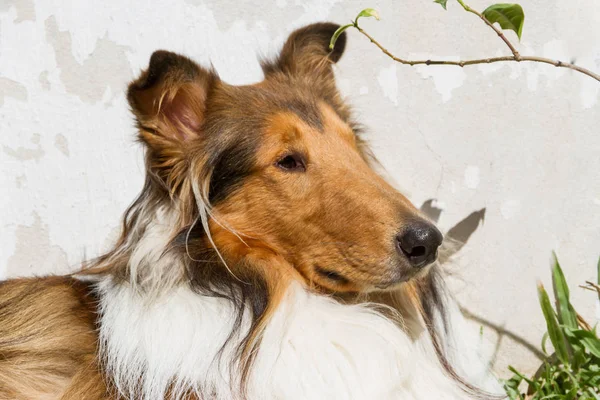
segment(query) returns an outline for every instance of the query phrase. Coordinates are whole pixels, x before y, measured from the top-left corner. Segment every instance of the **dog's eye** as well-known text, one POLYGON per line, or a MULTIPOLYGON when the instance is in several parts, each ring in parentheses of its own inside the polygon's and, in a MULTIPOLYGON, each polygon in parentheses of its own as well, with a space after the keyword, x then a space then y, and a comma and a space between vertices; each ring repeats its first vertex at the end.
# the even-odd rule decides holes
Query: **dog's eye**
POLYGON ((295 171, 302 172, 306 170, 306 167, 303 158, 298 154, 288 154, 280 159, 276 162, 276 166, 284 170, 289 171, 295 171))

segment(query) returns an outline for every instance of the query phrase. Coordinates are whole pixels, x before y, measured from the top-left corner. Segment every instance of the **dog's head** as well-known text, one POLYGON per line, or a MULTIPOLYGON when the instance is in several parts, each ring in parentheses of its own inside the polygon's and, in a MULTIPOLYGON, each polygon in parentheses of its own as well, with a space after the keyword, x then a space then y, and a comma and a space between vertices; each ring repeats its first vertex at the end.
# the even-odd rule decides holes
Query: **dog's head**
POLYGON ((423 218, 410 202, 376 173, 370 166, 370 156, 335 85, 333 66, 342 56, 346 40, 345 33, 338 40, 335 50, 329 52, 328 43, 337 25, 320 22, 292 32, 276 60, 263 63, 265 78, 261 83, 245 86, 233 86, 222 82, 214 71, 202 68, 188 58, 161 50, 152 55, 148 69, 129 87, 128 98, 140 128, 140 137, 147 146, 148 173, 169 198, 172 206, 181 216, 180 223, 183 230, 205 217, 203 244, 217 249, 234 269, 250 258, 263 260, 267 274, 283 267, 316 287, 335 292, 357 292, 388 288, 413 277, 434 261, 443 237, 435 226, 423 218))

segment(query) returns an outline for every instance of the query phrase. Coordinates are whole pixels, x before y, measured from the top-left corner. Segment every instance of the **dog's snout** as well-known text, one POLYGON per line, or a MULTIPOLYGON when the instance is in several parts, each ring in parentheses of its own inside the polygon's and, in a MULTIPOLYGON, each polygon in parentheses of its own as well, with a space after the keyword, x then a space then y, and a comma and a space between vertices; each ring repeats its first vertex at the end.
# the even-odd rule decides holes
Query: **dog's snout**
POLYGON ((396 240, 397 249, 401 256, 405 256, 413 268, 422 268, 436 260, 437 254, 437 250, 443 241, 443 236, 439 230, 432 224, 424 221, 418 221, 410 224, 397 235, 396 240))

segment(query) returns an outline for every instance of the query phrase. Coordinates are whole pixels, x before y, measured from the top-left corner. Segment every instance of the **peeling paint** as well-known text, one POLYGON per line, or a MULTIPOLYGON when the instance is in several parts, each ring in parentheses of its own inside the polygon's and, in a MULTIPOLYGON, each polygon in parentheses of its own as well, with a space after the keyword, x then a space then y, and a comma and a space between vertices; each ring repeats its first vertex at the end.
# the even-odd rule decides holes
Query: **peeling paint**
POLYGON ((63 134, 59 134, 55 136, 55 141, 54 143, 56 148, 67 157, 70 155, 69 149, 68 142, 66 138, 63 134))
MULTIPOLYGON (((452 93, 454 90, 463 86, 467 76, 463 68, 443 66, 435 66, 417 65, 415 67, 417 71, 422 77, 424 79, 431 79, 437 92, 441 95, 443 102, 448 102, 452 97, 452 93)), ((429 54, 410 54, 411 59, 432 59, 432 58, 449 61, 456 61, 460 59, 460 57, 442 57, 429 54)))
POLYGON ((60 77, 68 92, 76 95, 82 100, 89 103, 94 103, 101 100, 106 88, 110 88, 113 93, 121 91, 131 78, 131 70, 126 57, 127 47, 119 45, 106 38, 99 38, 91 55, 81 65, 77 62, 72 53, 72 40, 69 31, 59 31, 55 17, 51 16, 45 21, 46 33, 48 40, 53 46, 57 64, 61 72, 60 77))
POLYGON ((33 160, 37 161, 44 156, 45 152, 40 143, 40 134, 34 134, 31 139, 31 141, 35 146, 35 148, 19 147, 15 149, 9 147, 5 145, 3 147, 3 151, 8 155, 20 161, 26 161, 33 160))
POLYGON ((6 277, 19 277, 35 275, 56 274, 66 273, 70 271, 65 251, 58 246, 51 244, 49 239, 48 226, 43 223, 37 213, 34 213, 34 221, 32 225, 26 226, 24 225, 18 226, 15 232, 16 240, 16 247, 12 256, 8 259, 6 273, 6 277), (34 251, 37 249, 43 249, 43 251, 34 251))
POLYGON ((26 101, 28 97, 27 91, 24 85, 20 84, 20 83, 7 78, 0 77, 0 107, 4 105, 5 97, 10 97, 16 99, 20 101, 26 101))
POLYGON ((16 8, 17 17, 14 22, 19 23, 25 21, 31 21, 35 20, 35 9, 33 0, 5 0, 0 3, 0 12, 7 11, 11 6, 16 8))

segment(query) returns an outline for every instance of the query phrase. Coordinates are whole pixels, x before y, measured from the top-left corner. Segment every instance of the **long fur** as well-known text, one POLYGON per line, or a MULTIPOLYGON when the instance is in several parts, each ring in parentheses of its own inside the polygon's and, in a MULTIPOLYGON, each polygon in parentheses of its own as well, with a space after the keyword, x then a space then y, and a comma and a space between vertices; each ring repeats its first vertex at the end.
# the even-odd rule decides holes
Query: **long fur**
MULTIPOLYGON (((397 322, 385 316, 368 304, 344 305, 330 298, 310 293, 296 283, 288 288, 285 299, 265 330, 248 383, 248 398, 253 399, 459 399, 468 397, 438 365, 435 356, 414 343, 397 322)), ((126 397, 147 400, 163 398, 168 391, 174 399, 192 391, 200 398, 241 400, 242 394, 231 389, 238 387, 240 377, 231 361, 241 337, 236 337, 226 345, 226 341, 235 323, 232 317, 235 313, 229 301, 220 298, 199 296, 187 288, 178 288, 150 305, 131 288, 104 281, 100 283, 102 324, 100 329, 101 353, 107 363, 106 367, 120 393, 126 397)), ((248 320, 242 326, 248 328, 248 320)))
POLYGON ((235 87, 222 83, 214 71, 202 68, 186 57, 163 51, 153 53, 148 69, 129 86, 128 95, 146 150, 146 180, 143 190, 125 214, 122 233, 114 248, 72 276, 24 279, 0 283, 0 397, 13 399, 168 400, 382 399, 386 400, 493 399, 500 388, 483 361, 474 335, 470 333, 436 266, 416 273, 395 247, 399 228, 424 219, 414 207, 371 169, 372 158, 335 86, 332 65, 340 59, 346 41, 344 33, 331 53, 327 46, 336 24, 311 24, 292 33, 277 60, 263 62, 266 80, 253 86, 235 87), (324 168, 311 185, 296 172, 281 172, 274 164, 275 148, 288 152, 300 137, 304 147, 326 147, 324 168), (298 192, 314 190, 297 203, 298 192), (347 185, 357 185, 356 193, 347 190, 347 185), (394 288, 383 292, 378 287, 394 288))

